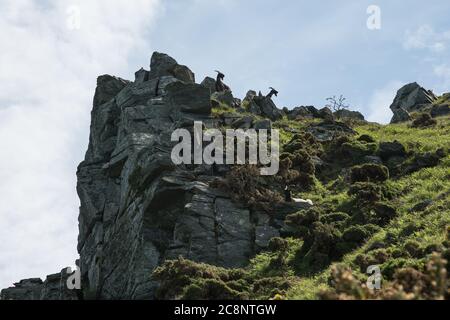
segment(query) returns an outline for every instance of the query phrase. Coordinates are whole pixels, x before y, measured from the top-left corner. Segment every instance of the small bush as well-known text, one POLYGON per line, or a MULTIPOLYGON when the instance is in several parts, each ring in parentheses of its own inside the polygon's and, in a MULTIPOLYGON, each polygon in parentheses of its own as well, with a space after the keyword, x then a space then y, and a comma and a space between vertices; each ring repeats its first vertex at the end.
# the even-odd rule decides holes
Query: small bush
POLYGON ((367 239, 370 235, 370 232, 363 227, 365 226, 352 226, 350 227, 344 231, 343 235, 343 239, 346 241, 351 242, 360 243, 367 239))
POLYGON ((355 196, 358 201, 369 202, 374 202, 379 201, 383 199, 383 190, 381 186, 377 184, 369 182, 355 182, 350 188, 348 192, 349 196, 355 196))
POLYGON ((364 134, 362 135, 356 140, 368 143, 373 143, 377 141, 371 136, 366 134, 364 134))
MULTIPOLYGON (((392 280, 391 282, 383 280, 383 290, 370 290, 354 277, 350 269, 343 265, 336 265, 331 268, 331 278, 330 282, 333 287, 332 289, 322 290, 318 295, 320 299, 327 300, 365 300, 369 299, 394 300, 441 300, 450 298, 448 289, 449 281, 448 273, 446 267, 446 260, 437 254, 433 254, 427 264, 423 272, 421 266, 417 264, 412 264, 405 260, 397 259, 391 260, 383 272, 389 275, 387 278, 392 280)), ((361 257, 359 261, 365 264, 366 262, 365 257, 361 257)))
POLYGON ((239 292, 230 288, 225 282, 219 280, 213 279, 203 279, 198 282, 190 285, 185 288, 182 299, 187 300, 245 300, 249 298, 247 293, 239 292))
POLYGON ((312 156, 316 155, 319 156, 323 151, 323 147, 316 139, 312 134, 305 132, 295 134, 293 138, 283 147, 283 151, 294 154, 298 151, 303 150, 312 156))
POLYGON ((157 299, 175 299, 179 298, 184 299, 244 299, 247 297, 244 293, 237 292, 229 287, 227 283, 244 278, 246 278, 245 270, 235 269, 230 270, 201 263, 197 263, 181 258, 167 261, 162 265, 157 267, 153 273, 153 279, 161 282, 156 294, 157 299))
POLYGON ((389 179, 389 172, 388 168, 382 165, 372 164, 364 164, 360 166, 356 166, 351 168, 350 177, 352 183, 361 182, 383 182, 389 179))
POLYGON ((350 217, 347 213, 341 212, 335 212, 337 213, 332 213, 324 215, 321 217, 320 221, 325 223, 344 222, 350 219, 350 217))
POLYGON ((342 148, 342 155, 350 157, 354 159, 352 160, 357 160, 362 158, 365 156, 375 155, 377 148, 377 144, 375 143, 369 143, 358 141, 351 141, 353 142, 348 142, 343 144, 341 148, 342 148))
POLYGON ((267 188, 262 176, 260 176, 259 169, 253 165, 239 165, 234 167, 227 174, 224 186, 223 187, 230 191, 232 197, 235 201, 242 202, 246 204, 268 212, 272 212, 274 204, 283 202, 283 198, 281 194, 274 190, 267 188))
POLYGON ((386 225, 390 220, 397 216, 397 212, 395 208, 385 203, 379 202, 375 204, 372 212, 376 214, 371 216, 370 222, 375 223, 380 226, 386 225))
POLYGON ((421 247, 419 242, 413 240, 409 240, 405 243, 404 248, 409 255, 414 258, 418 258, 422 257, 424 252, 423 251, 421 247))
POLYGON ((416 128, 423 128, 427 127, 434 126, 437 124, 437 121, 431 117, 431 115, 427 113, 422 113, 412 122, 411 127, 416 128))
POLYGON ((289 245, 287 240, 279 237, 275 237, 270 240, 268 245, 268 249, 273 252, 284 251, 288 250, 289 245))

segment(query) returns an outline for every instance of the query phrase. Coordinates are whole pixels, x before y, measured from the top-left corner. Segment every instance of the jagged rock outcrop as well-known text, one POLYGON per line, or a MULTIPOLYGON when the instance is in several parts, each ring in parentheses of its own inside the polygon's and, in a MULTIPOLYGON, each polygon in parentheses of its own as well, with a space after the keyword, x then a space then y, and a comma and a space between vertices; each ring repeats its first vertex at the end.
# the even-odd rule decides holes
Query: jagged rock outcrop
POLYGON ((415 82, 404 86, 398 91, 396 96, 390 108, 394 114, 391 123, 395 123, 409 121, 411 120, 410 112, 420 111, 425 108, 430 107, 433 102, 437 99, 433 92, 425 89, 419 85, 415 82))
POLYGON ((437 104, 432 107, 430 111, 430 115, 434 118, 442 116, 446 116, 446 115, 450 114, 450 105, 448 104, 437 104))
MULTIPOLYGON (((151 277, 152 270, 165 260, 180 257, 227 267, 237 267, 245 265, 253 254, 268 245, 270 238, 278 236, 283 223, 260 212, 255 212, 232 201, 229 195, 210 186, 214 178, 210 166, 174 166, 169 155, 175 143, 170 140, 172 132, 178 128, 192 129, 194 120, 203 121, 206 127, 213 128, 218 124, 211 116, 211 92, 207 85, 194 84, 191 71, 176 64, 175 60, 163 54, 154 53, 148 77, 143 71, 138 71, 135 83, 127 83, 118 78, 108 77, 107 93, 103 92, 103 79, 95 92, 102 104, 94 103, 89 147, 85 159, 78 168, 78 184, 77 189, 81 202, 79 221, 79 241, 80 263, 84 293, 100 299, 151 299, 158 284, 151 277)), ((277 109, 268 101, 263 102, 260 98, 261 103, 272 110, 277 109)), ((250 118, 240 124, 246 128, 253 122, 250 118)), ((270 123, 257 123, 262 127, 270 127, 270 123)), ((299 210, 292 207, 291 211, 299 210)))
POLYGON ((0 300, 78 300, 80 297, 80 293, 76 290, 68 290, 67 281, 71 274, 67 268, 66 268, 59 273, 48 275, 45 281, 43 281, 39 278, 26 279, 14 284, 14 287, 2 290, 0 296, 0 300))
POLYGON ((205 77, 205 79, 201 82, 201 86, 202 85, 210 89, 210 93, 212 94, 216 92, 216 80, 210 77, 205 77))
POLYGON ((345 109, 342 109, 335 112, 334 113, 334 117, 338 119, 352 119, 357 120, 364 121, 365 119, 363 114, 357 111, 353 111, 345 109))
MULTIPOLYGON (((173 165, 171 151, 176 142, 171 141, 172 131, 183 128, 193 132, 194 121, 202 121, 205 128, 219 128, 223 122, 211 115, 211 87, 206 83, 196 84, 193 72, 165 54, 154 53, 149 71, 142 69, 136 72, 134 82, 107 75, 98 77, 92 110, 89 144, 84 160, 77 169, 77 190, 80 200, 78 250, 80 257, 78 264, 81 272, 81 292, 67 289, 65 268, 61 273, 48 276, 45 281, 38 279, 23 280, 13 287, 2 291, 1 299, 34 299, 64 300, 81 298, 88 299, 152 299, 159 284, 151 276, 154 269, 168 259, 184 258, 225 267, 244 267, 253 255, 267 247, 270 239, 281 235, 286 227, 284 221, 286 215, 311 206, 310 202, 278 204, 275 215, 235 202, 227 192, 213 187, 218 178, 229 170, 228 166, 188 165, 173 165)), ((271 129, 271 120, 256 120, 251 116, 244 116, 224 117, 223 123, 239 128, 271 129)), ((279 119, 283 114, 269 98, 254 96, 250 99, 262 114, 272 119, 279 119)), ((233 98, 233 103, 242 103, 233 98)))
POLYGON ((245 97, 244 100, 248 106, 247 107, 250 112, 256 115, 261 115, 268 118, 273 121, 280 120, 283 116, 283 112, 279 109, 277 107, 271 98, 261 95, 262 94, 256 95, 255 91, 250 90, 245 97))

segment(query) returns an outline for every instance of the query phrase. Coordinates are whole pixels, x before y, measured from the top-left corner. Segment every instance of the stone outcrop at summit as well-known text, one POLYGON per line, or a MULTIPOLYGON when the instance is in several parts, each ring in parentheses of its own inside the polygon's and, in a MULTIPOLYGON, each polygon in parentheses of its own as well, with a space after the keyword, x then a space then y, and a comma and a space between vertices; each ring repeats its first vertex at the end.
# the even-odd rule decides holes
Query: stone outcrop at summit
POLYGON ((79 300, 79 292, 75 290, 69 290, 67 286, 67 280, 71 274, 67 268, 65 268, 59 273, 48 275, 44 282, 39 278, 26 279, 14 284, 15 286, 1 291, 0 300, 79 300))
POLYGON ((399 89, 395 98, 390 108, 394 114, 391 123, 395 123, 409 121, 412 119, 410 115, 411 112, 418 111, 431 106, 431 105, 437 98, 431 90, 427 90, 422 87, 415 82, 406 85, 399 89))
MULTIPOLYGON (((211 84, 195 84, 193 72, 165 54, 155 53, 152 58, 150 71, 139 70, 134 83, 109 76, 99 77, 92 117, 90 141, 85 160, 79 165, 77 190, 81 201, 79 220, 79 241, 78 246, 84 295, 102 299, 151 299, 158 285, 151 277, 152 271, 164 261, 182 256, 188 259, 228 267, 243 267, 255 253, 267 246, 271 237, 279 236, 284 217, 275 218, 241 205, 232 201, 230 195, 211 187, 216 175, 210 166, 174 166, 170 157, 172 148, 171 135, 174 130, 180 128, 192 129, 194 121, 202 121, 207 128, 217 128, 217 121, 211 115, 211 84)), ((273 106, 265 104, 261 107, 278 118, 273 106)), ((270 128, 270 122, 257 125, 270 128)), ((288 208, 286 214, 299 208, 288 208)))

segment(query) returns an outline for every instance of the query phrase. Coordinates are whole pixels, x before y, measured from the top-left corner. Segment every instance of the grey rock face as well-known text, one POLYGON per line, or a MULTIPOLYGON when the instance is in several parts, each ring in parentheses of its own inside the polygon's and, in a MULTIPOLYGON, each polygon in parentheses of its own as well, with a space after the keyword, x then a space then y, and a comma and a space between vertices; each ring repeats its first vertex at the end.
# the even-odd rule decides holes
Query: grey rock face
POLYGON ((430 112, 431 116, 434 118, 442 116, 446 116, 446 115, 450 114, 450 106, 447 104, 439 104, 441 105, 437 105, 433 106, 430 112))
POLYGON ((271 98, 266 97, 262 96, 255 96, 252 101, 255 105, 251 106, 251 108, 258 109, 259 106, 259 110, 254 113, 259 114, 266 116, 271 120, 274 121, 281 119, 283 116, 282 111, 278 109, 274 103, 271 98))
MULTIPOLYGON (((279 234, 282 223, 234 203, 227 194, 209 186, 214 177, 211 172, 202 166, 174 165, 169 155, 175 143, 170 141, 173 130, 180 128, 192 129, 194 120, 203 121, 209 128, 218 126, 210 114, 211 110, 210 90, 207 86, 185 81, 167 71, 174 65, 174 60, 166 55, 154 54, 148 81, 129 83, 114 97, 93 109, 90 142, 85 160, 79 165, 77 190, 81 201, 79 220, 79 237, 78 246, 84 296, 105 299, 151 299, 158 285, 151 277, 152 271, 165 260, 180 257, 227 267, 243 267, 252 255, 266 246, 271 237, 279 234)), ((229 117, 230 124, 239 119, 245 127, 252 124, 251 118, 246 119, 229 117)), ((97 88, 98 94, 103 94, 102 88, 97 88)), ((298 211, 298 207, 291 208, 290 212, 298 211)))
POLYGON ((251 128, 254 120, 255 119, 251 116, 247 116, 243 117, 234 121, 231 125, 233 128, 238 129, 242 129, 246 130, 251 128))
POLYGON ((327 141, 331 141, 336 135, 345 134, 354 135, 357 133, 351 128, 346 124, 339 122, 332 122, 324 121, 324 122, 317 124, 312 125, 308 127, 307 131, 313 135, 317 140, 322 142, 327 141))
POLYGON ((394 115, 392 119, 391 118, 391 123, 397 123, 411 121, 412 119, 412 118, 409 112, 404 109, 400 107, 393 109, 394 115))
POLYGON ((419 111, 424 108, 429 106, 436 100, 436 96, 430 91, 425 89, 416 83, 415 82, 406 85, 399 90, 391 106, 390 107, 394 114, 391 123, 403 122, 404 121, 409 121, 410 119, 409 113, 413 111, 419 111))
POLYGON ((299 118, 312 118, 317 116, 318 115, 318 111, 315 107, 311 106, 307 107, 305 106, 301 106, 299 107, 295 107, 294 109, 290 110, 287 111, 287 116, 289 120, 295 120, 299 118))
POLYGON ((178 64, 176 60, 166 54, 156 52, 152 55, 151 59, 149 79, 157 79, 164 76, 172 76, 182 81, 189 83, 195 83, 195 75, 188 67, 178 64))
POLYGON ((200 84, 210 89, 210 93, 212 94, 216 92, 216 80, 210 77, 206 77, 200 84))
POLYGON ((149 80, 149 71, 145 70, 142 67, 140 70, 135 73, 135 83, 141 83, 145 82, 149 80))
POLYGON ((257 95, 256 91, 252 90, 249 90, 246 94, 246 95, 243 101, 246 102, 251 102, 256 95, 257 95))
POLYGON ((397 141, 393 141, 395 142, 384 142, 380 143, 379 150, 378 152, 380 156, 383 160, 388 160, 388 159, 396 156, 398 157, 402 157, 406 156, 406 150, 404 146, 400 143, 397 141))
MULTIPOLYGON (((171 152, 176 142, 170 141, 174 129, 193 130, 194 121, 203 121, 206 128, 219 128, 221 121, 245 128, 253 126, 253 117, 243 117, 240 113, 224 115, 222 121, 211 117, 211 92, 207 85, 195 84, 193 73, 165 54, 154 53, 150 71, 138 70, 134 83, 107 75, 99 77, 92 110, 89 144, 84 161, 77 168, 77 191, 80 201, 78 249, 82 292, 68 290, 66 285, 69 274, 64 270, 60 273, 48 276, 44 282, 39 279, 24 280, 13 287, 2 291, 0 299, 30 299, 67 300, 82 297, 86 299, 152 299, 158 284, 151 276, 154 269, 166 260, 180 257, 226 267, 244 267, 255 253, 267 247, 271 238, 280 235, 286 215, 306 207, 310 204, 286 204, 277 209, 277 215, 272 217, 232 201, 230 195, 211 186, 211 182, 230 168, 224 164, 213 170, 207 165, 174 165, 171 159, 171 152)), ((276 118, 279 111, 269 99, 261 102, 260 110, 276 118)), ((271 126, 269 121, 257 123, 260 128, 271 126)))
POLYGON ((325 121, 330 122, 334 121, 334 116, 332 112, 328 107, 324 107, 318 111, 318 117, 325 120, 325 121))
POLYGON ((216 92, 212 94, 211 99, 213 100, 213 104, 219 105, 217 104, 220 103, 230 106, 233 106, 234 100, 234 96, 233 98, 232 92, 228 91, 224 91, 222 92, 216 92))
POLYGON ((334 113, 335 118, 340 119, 346 118, 350 119, 361 120, 365 120, 364 116, 359 112, 357 111, 353 111, 345 109, 343 109, 335 112, 334 113))
POLYGON ((43 281, 39 278, 35 278, 31 279, 26 279, 14 284, 14 287, 2 290, 0 296, 0 300, 39 300, 40 298, 43 285, 43 281))
POLYGON ((14 287, 2 290, 0 296, 0 300, 79 300, 78 292, 75 290, 69 290, 67 286, 67 281, 70 275, 71 275, 66 268, 59 273, 47 276, 44 282, 39 278, 27 279, 14 284, 14 287))
POLYGON ((117 95, 117 93, 121 91, 129 82, 120 78, 115 77, 108 75, 103 75, 98 77, 97 82, 97 88, 94 96, 94 100, 93 104, 95 108, 96 107, 110 101, 113 98, 117 95))
POLYGON ((267 119, 262 119, 264 120, 259 120, 254 123, 253 127, 257 130, 271 130, 272 128, 272 123, 271 121, 267 119))

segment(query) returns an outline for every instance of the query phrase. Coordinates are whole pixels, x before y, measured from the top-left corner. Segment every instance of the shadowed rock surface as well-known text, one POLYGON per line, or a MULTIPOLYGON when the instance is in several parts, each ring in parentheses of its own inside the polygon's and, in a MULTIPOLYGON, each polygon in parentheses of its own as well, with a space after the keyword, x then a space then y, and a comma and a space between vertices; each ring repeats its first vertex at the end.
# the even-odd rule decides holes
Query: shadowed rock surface
POLYGON ((67 281, 70 275, 71 275, 66 268, 59 273, 48 275, 45 281, 43 281, 39 278, 26 279, 14 284, 14 287, 2 290, 0 297, 1 300, 78 300, 79 296, 77 291, 67 289, 67 281))
MULTIPOLYGON (((79 165, 77 190, 80 200, 78 250, 80 257, 82 292, 68 290, 66 285, 69 274, 64 270, 45 279, 26 279, 1 292, 1 299, 25 300, 118 299, 153 299, 160 284, 152 276, 152 272, 166 261, 183 257, 190 260, 228 268, 244 267, 255 254, 267 249, 272 238, 295 235, 294 229, 285 222, 288 215, 303 209, 309 209, 313 204, 304 201, 273 203, 272 214, 238 202, 226 191, 216 188, 217 182, 230 170, 230 166, 184 165, 175 166, 171 159, 171 151, 176 142, 171 142, 171 134, 176 129, 183 128, 193 131, 193 121, 203 121, 205 129, 222 127, 266 129, 279 126, 286 119, 298 121, 309 118, 313 119, 304 130, 286 128, 292 135, 293 151, 303 151, 296 155, 297 166, 309 164, 313 172, 330 169, 335 153, 330 153, 327 158, 319 151, 321 145, 331 145, 339 140, 345 161, 356 159, 366 166, 360 169, 359 175, 363 177, 366 167, 375 170, 396 161, 403 163, 407 156, 406 149, 398 141, 382 142, 377 146, 371 136, 362 136, 355 141, 357 132, 348 124, 335 120, 335 116, 329 108, 299 107, 292 110, 279 110, 271 99, 250 90, 242 103, 229 92, 214 93, 213 78, 207 78, 200 84, 195 83, 194 73, 165 54, 155 53, 151 60, 150 70, 141 69, 136 72, 134 82, 107 75, 98 78, 93 104, 89 143, 84 161, 79 165), (223 114, 212 116, 212 104, 228 107, 223 114), (308 153, 300 148, 307 139, 313 140, 308 153), (299 160, 303 154, 308 161, 299 160)), ((434 101, 431 93, 415 84, 400 90, 395 102, 397 113, 418 110, 434 101)), ((412 172, 418 168, 435 166, 440 158, 434 153, 415 155, 415 162, 405 169, 412 172)), ((362 241, 365 235, 352 229, 342 237, 348 242, 362 241)), ((322 244, 321 234, 328 235, 318 224, 316 230, 311 228, 311 235, 317 234, 315 248, 322 244)), ((338 118, 364 119, 361 114, 345 110, 338 118)), ((388 207, 376 206, 382 216, 393 216, 388 207)), ((346 175, 345 181, 349 181, 352 171, 348 167, 346 175)), ((318 251, 317 259, 322 258, 321 254, 330 255, 328 251, 318 251)), ((446 112, 442 107, 436 113, 446 112)))
MULTIPOLYGON (((279 231, 283 226, 283 216, 270 218, 265 213, 252 210, 232 201, 230 195, 211 187, 211 182, 215 179, 210 166, 175 166, 171 159, 172 148, 177 143, 171 141, 171 134, 175 129, 184 128, 193 131, 193 121, 202 121, 207 128, 217 128, 219 123, 211 115, 211 97, 214 93, 206 81, 202 85, 194 83, 194 74, 187 67, 179 65, 173 58, 161 53, 153 53, 150 71, 142 69, 137 72, 134 83, 107 75, 98 78, 92 112, 89 144, 84 161, 79 165, 77 190, 80 200, 78 249, 80 256, 81 281, 84 298, 95 299, 152 299, 159 284, 151 278, 152 271, 167 259, 184 258, 225 267, 244 267, 253 255, 267 246, 270 238, 281 235, 279 231)), ((3 290, 2 299, 70 299, 77 296, 72 291, 67 295, 61 274, 49 276, 44 283, 39 279, 25 280, 17 284, 15 288, 3 290)), ((275 115, 273 102, 261 98, 262 109, 275 115)), ((253 121, 251 117, 239 127, 250 127, 253 121)), ((270 128, 270 122, 258 122, 258 127, 270 128)), ((296 206, 287 207, 286 214, 299 210, 296 206)))
POLYGON ((430 107, 433 102, 437 99, 433 92, 425 89, 419 85, 415 82, 406 85, 398 90, 397 94, 390 108, 394 114, 391 123, 405 122, 411 120, 410 112, 419 111, 425 108, 430 107))

